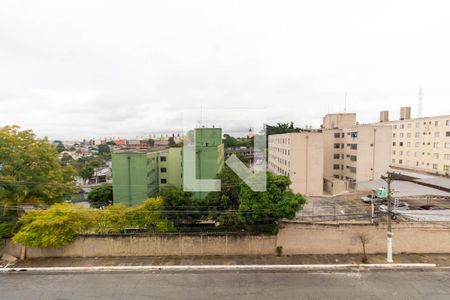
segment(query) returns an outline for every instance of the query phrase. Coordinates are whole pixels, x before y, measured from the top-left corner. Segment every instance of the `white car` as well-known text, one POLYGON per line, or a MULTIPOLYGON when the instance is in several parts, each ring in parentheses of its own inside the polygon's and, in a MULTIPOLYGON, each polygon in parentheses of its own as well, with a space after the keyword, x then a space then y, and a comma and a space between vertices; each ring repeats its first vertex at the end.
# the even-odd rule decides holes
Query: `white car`
MULTIPOLYGON (((372 195, 370 194, 366 196, 359 198, 365 203, 371 203, 372 201, 372 195)), ((376 202, 380 200, 375 194, 373 197, 373 201, 376 202)))
MULTIPOLYGON (((409 210, 409 206, 408 203, 404 202, 398 202, 397 204, 393 204, 392 207, 392 211, 393 213, 397 213, 398 211, 409 210)), ((382 212, 386 213, 388 209, 388 208, 387 204, 383 204, 379 206, 379 211, 382 212)))

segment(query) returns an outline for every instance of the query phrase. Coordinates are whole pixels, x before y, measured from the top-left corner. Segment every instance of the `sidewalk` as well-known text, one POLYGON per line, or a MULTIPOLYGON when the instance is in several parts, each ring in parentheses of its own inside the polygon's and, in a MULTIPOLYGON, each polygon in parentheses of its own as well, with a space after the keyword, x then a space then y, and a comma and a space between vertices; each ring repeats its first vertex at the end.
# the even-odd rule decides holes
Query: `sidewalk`
MULTIPOLYGON (((279 257, 275 256, 241 256, 185 257, 109 257, 87 258, 42 258, 23 261, 19 261, 8 267, 25 267, 29 268, 44 267, 85 267, 108 266, 197 266, 220 265, 228 266, 233 265, 314 265, 327 264, 331 265, 344 264, 361 264, 361 255, 352 255, 303 255, 283 256, 279 257)), ((394 256, 394 262, 399 264, 416 263, 428 263, 435 264, 439 267, 450 267, 450 254, 399 254, 394 256)), ((369 255, 369 264, 382 264, 386 263, 386 259, 385 255, 380 254, 378 255, 369 255)), ((5 266, 7 262, 1 262, 0 266, 5 266)))

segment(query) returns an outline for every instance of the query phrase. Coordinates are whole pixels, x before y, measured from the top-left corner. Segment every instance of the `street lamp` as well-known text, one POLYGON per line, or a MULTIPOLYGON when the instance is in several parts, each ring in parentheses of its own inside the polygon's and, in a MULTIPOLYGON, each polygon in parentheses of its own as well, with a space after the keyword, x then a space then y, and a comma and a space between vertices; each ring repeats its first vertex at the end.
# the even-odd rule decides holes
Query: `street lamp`
POLYGON ((389 263, 393 263, 392 251, 393 247, 393 243, 392 239, 393 237, 392 228, 391 209, 392 211, 391 204, 391 184, 393 172, 387 172, 387 174, 388 175, 380 177, 387 183, 387 196, 385 192, 385 195, 384 195, 388 202, 387 207, 387 262, 389 263))

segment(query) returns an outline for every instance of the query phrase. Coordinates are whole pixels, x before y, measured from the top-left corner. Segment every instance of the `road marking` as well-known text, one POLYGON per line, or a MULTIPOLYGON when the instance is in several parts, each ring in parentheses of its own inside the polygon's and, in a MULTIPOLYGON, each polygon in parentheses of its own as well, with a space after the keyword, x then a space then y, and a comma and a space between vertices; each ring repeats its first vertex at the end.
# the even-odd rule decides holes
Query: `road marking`
POLYGON ((435 268, 437 264, 425 264, 419 263, 417 264, 325 264, 303 265, 208 265, 176 266, 104 266, 82 267, 46 267, 26 268, 28 267, 6 268, 0 269, 2 273, 11 272, 95 272, 128 271, 234 271, 245 270, 280 271, 325 270, 325 271, 342 270, 391 269, 426 269, 435 268))

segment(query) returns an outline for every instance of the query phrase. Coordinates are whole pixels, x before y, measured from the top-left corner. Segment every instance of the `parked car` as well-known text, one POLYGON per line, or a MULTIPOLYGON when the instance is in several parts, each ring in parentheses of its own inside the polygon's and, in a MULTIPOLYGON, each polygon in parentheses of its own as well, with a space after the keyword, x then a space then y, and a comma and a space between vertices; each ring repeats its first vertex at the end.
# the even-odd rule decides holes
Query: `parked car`
MULTIPOLYGON (((392 204, 392 211, 393 213, 397 213, 399 211, 409 210, 409 206, 408 203, 404 202, 399 202, 396 204, 392 204)), ((387 204, 383 204, 379 206, 379 211, 382 212, 386 213, 388 209, 388 205, 387 204)))
MULTIPOLYGON (((370 193, 369 195, 362 197, 361 196, 361 200, 365 203, 371 203, 372 201, 372 196, 370 193)), ((375 202, 379 200, 379 199, 375 194, 373 197, 373 201, 375 202)))
POLYGON ((448 208, 438 207, 432 204, 425 204, 427 205, 423 205, 418 208, 420 210, 444 210, 448 208))

